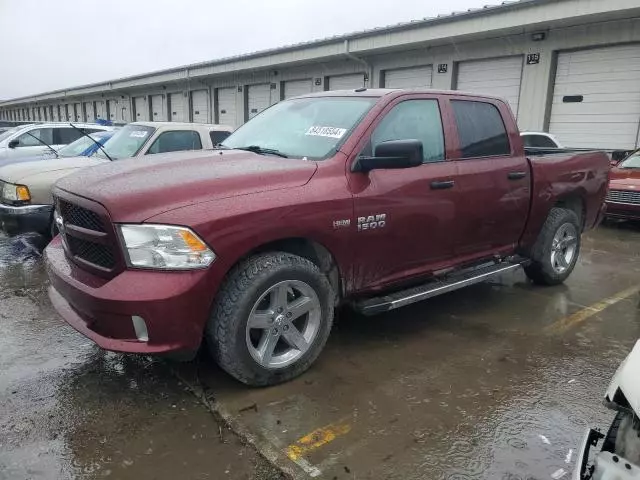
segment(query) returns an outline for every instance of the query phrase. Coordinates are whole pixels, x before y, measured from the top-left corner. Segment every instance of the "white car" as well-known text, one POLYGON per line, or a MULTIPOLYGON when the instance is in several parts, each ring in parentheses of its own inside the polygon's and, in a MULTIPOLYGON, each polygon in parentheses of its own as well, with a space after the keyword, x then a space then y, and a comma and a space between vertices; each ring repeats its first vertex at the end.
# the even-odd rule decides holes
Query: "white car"
POLYGON ((559 141, 552 135, 548 133, 542 132, 522 132, 521 135, 525 148, 537 148, 548 149, 563 148, 559 141))
MULTIPOLYGON (((30 124, 17 126, 0 134, 0 161, 13 158, 37 156, 52 150, 48 147, 56 150, 77 140, 84 135, 67 123, 42 123, 40 124, 30 124)), ((86 133, 111 130, 113 127, 94 124, 80 123, 74 123, 74 126, 86 133)))
POLYGON ((617 413, 606 435, 595 429, 590 429, 585 436, 573 476, 573 480, 640 480, 640 341, 638 341, 630 354, 622 363, 618 369, 606 393, 604 401, 605 406, 617 413), (594 452, 600 440, 604 440, 598 452, 594 452))

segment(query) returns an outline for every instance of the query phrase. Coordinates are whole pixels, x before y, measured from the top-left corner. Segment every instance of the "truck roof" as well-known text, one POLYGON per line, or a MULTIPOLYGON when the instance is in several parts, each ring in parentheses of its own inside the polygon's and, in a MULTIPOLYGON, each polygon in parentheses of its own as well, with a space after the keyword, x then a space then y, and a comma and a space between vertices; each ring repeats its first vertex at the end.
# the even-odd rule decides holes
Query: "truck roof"
POLYGON ((356 96, 372 97, 397 96, 409 93, 416 93, 458 96, 471 96, 476 98, 499 99, 505 101, 498 96, 452 90, 422 89, 387 89, 383 88, 371 89, 360 88, 362 89, 324 91, 302 95, 296 98, 323 97, 333 97, 356 96))

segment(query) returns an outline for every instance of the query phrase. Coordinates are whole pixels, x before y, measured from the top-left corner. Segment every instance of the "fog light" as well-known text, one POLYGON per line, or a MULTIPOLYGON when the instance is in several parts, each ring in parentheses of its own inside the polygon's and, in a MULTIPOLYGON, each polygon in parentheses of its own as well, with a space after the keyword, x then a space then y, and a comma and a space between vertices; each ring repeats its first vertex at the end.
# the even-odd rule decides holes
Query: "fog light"
POLYGON ((146 324, 143 318, 135 315, 131 317, 137 339, 142 342, 148 342, 149 338, 147 329, 146 324))

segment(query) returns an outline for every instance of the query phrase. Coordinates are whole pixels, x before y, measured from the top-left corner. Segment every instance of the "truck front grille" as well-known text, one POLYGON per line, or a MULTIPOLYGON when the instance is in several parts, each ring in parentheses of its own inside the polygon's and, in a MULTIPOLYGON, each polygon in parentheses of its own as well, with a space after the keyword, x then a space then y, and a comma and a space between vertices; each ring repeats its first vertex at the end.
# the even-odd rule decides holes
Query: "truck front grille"
POLYGON ((610 190, 607 196, 607 201, 618 203, 636 205, 640 205, 640 191, 613 190, 610 190))
POLYGON ((105 229, 102 221, 98 214, 85 208, 72 204, 61 199, 58 200, 59 207, 59 211, 65 223, 73 225, 90 230, 104 233, 105 229))
POLYGON ((115 259, 110 247, 78 238, 67 234, 65 237, 70 253, 77 258, 106 269, 112 270, 115 266, 115 259))

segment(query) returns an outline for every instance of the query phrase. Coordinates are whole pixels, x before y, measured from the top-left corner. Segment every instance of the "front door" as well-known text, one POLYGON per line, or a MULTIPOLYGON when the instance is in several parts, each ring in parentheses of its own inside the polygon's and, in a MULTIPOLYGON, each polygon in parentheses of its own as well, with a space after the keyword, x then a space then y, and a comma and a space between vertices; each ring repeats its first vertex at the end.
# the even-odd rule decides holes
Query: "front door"
POLYGON ((447 151, 439 100, 425 95, 413 94, 399 99, 385 109, 373 130, 362 154, 370 155, 375 152, 376 145, 384 141, 408 139, 421 140, 424 150, 423 165, 414 168, 373 170, 367 173, 349 173, 349 180, 354 196, 355 224, 355 253, 354 290, 377 289, 408 277, 425 275, 446 265, 452 260, 457 233, 456 221, 459 198, 456 183, 456 163, 447 160, 447 151))
POLYGON ((13 148, 7 150, 9 158, 12 158, 38 156, 46 152, 52 152, 43 142, 49 145, 53 144, 53 128, 37 128, 24 133, 17 137, 17 145, 13 148))

